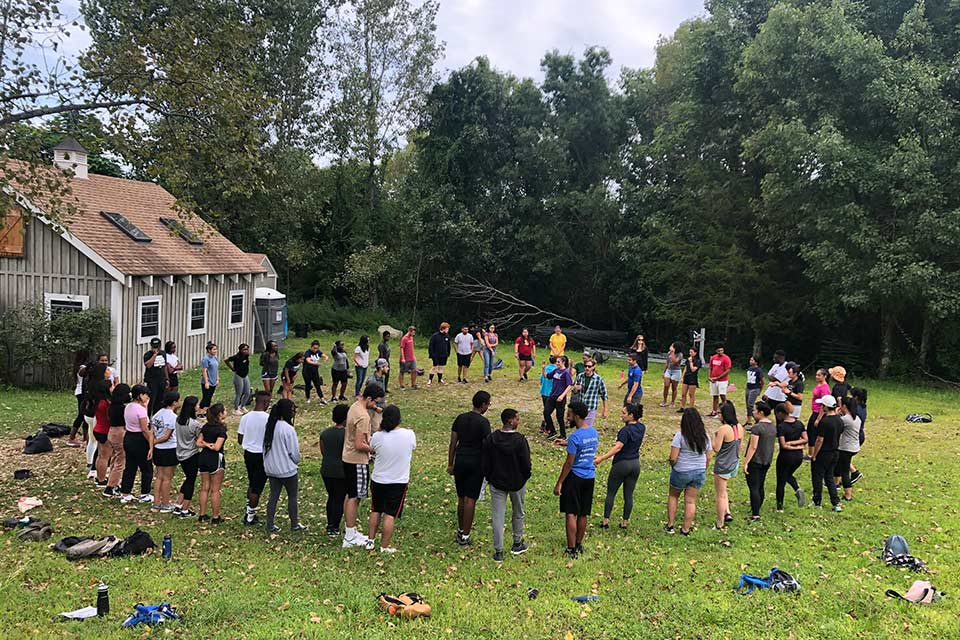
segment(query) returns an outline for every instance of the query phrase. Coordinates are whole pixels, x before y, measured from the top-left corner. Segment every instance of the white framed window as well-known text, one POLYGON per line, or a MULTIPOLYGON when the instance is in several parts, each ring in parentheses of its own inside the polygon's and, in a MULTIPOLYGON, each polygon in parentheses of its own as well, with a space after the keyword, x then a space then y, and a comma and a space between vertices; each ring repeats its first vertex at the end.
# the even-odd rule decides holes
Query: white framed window
POLYGON ((47 315, 52 319, 63 313, 71 313, 85 310, 89 308, 89 296, 84 295, 56 294, 44 293, 44 304, 47 315))
POLYGON ((229 297, 229 329, 241 328, 244 324, 245 306, 245 290, 231 290, 229 297))
POLYGON ((205 334, 207 330, 207 325, 208 293, 195 293, 189 295, 188 316, 188 336, 205 334))
POLYGON ((161 296, 143 296, 138 297, 137 308, 137 344, 148 344, 152 338, 160 338, 161 328, 161 309, 162 305, 161 296))

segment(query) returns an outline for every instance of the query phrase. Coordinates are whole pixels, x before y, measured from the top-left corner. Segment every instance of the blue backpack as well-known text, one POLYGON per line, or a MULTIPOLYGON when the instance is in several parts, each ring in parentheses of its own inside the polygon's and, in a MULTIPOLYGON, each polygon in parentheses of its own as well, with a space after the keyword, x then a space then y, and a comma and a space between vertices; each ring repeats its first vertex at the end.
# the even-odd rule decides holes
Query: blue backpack
POLYGON ((123 627, 132 627, 141 624, 145 624, 149 626, 154 626, 169 620, 178 620, 182 618, 169 603, 163 603, 158 605, 149 605, 137 604, 134 608, 134 613, 129 616, 122 624, 123 627))
POLYGON ((786 572, 775 567, 770 570, 768 577, 764 578, 747 574, 742 574, 736 591, 741 595, 749 595, 756 589, 770 589, 776 592, 798 592, 801 588, 797 580, 792 576, 786 572))

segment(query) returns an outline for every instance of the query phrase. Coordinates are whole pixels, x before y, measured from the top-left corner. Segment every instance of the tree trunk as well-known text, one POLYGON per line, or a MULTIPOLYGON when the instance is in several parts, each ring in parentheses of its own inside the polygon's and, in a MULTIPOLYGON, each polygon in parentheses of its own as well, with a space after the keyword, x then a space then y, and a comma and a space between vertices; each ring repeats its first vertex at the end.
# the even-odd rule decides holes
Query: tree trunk
POLYGON ((762 346, 762 336, 759 330, 754 329, 752 351, 751 355, 753 355, 757 358, 758 362, 760 362, 762 346))
POLYGON ((881 308, 881 351, 878 372, 878 377, 882 379, 887 377, 892 360, 894 329, 894 315, 889 309, 881 308))
POLYGON ((936 323, 929 313, 925 313, 919 351, 919 362, 921 369, 925 371, 929 369, 930 351, 932 341, 936 327, 936 323))

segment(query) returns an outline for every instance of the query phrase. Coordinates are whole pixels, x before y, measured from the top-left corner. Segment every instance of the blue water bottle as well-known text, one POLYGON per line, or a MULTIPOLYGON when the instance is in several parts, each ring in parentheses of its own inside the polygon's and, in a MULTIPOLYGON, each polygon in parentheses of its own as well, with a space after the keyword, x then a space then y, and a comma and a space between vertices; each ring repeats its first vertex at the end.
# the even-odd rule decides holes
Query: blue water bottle
POLYGON ((166 534, 163 539, 162 546, 162 558, 165 560, 170 560, 172 556, 172 538, 170 534, 166 534))

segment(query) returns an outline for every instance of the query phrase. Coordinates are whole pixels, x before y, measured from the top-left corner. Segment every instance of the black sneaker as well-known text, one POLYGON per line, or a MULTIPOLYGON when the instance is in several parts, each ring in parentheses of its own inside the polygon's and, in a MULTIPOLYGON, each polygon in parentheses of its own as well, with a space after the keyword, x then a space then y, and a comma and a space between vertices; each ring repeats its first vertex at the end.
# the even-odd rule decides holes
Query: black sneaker
POLYGON ((564 555, 571 559, 576 559, 578 556, 576 549, 577 548, 573 548, 567 547, 564 551, 564 555))
POLYGON ((327 529, 326 533, 329 538, 339 538, 340 536, 340 531, 337 529, 327 529))
POLYGON ((218 516, 219 517, 215 517, 210 520, 211 524, 216 525, 220 524, 223 522, 223 518, 218 516))
POLYGON ((196 516, 196 512, 189 509, 181 509, 177 516, 184 519, 191 518, 196 516))
POLYGON ((675 534, 676 532, 675 527, 673 526, 669 526, 669 525, 664 527, 664 532, 668 534, 675 534))
POLYGON ((267 533, 274 534, 280 533, 282 531, 280 527, 276 525, 272 525, 274 526, 269 527, 266 529, 267 533))
POLYGON ((208 515, 200 515, 198 518, 198 522, 206 522, 210 521, 210 516, 208 515))
POLYGON ((727 523, 731 522, 735 519, 733 517, 730 513, 726 513, 724 516, 724 522, 727 523))
POLYGON ((856 484, 863 476, 863 475, 859 470, 851 474, 850 480, 851 484, 856 484))
POLYGON ((501 550, 495 550, 495 551, 492 557, 494 561, 498 563, 502 563, 504 560, 504 552, 501 550))
POLYGON ((307 530, 307 526, 301 523, 299 523, 296 525, 291 527, 291 531, 294 532, 303 532, 307 530))
POLYGON ((95 487, 99 489, 102 489, 107 487, 107 481, 105 480, 103 481, 95 480, 95 487))
POLYGON ((511 552, 514 555, 520 555, 526 552, 529 548, 527 544, 522 540, 521 541, 512 545, 511 552))
POLYGON ((467 546, 471 543, 469 534, 465 534, 461 532, 458 532, 455 539, 456 544, 463 546, 467 546))
POLYGON ((258 523, 259 519, 255 513, 253 514, 245 514, 243 520, 243 524, 246 526, 252 526, 258 523))

